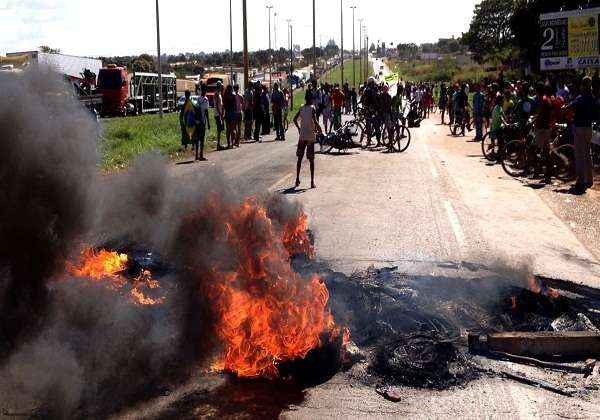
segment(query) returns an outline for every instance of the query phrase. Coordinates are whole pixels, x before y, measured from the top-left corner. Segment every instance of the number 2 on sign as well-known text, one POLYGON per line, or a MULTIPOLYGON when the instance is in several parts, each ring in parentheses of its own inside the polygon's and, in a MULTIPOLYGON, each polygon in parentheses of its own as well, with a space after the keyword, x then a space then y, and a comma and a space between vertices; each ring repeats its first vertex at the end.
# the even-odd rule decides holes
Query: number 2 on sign
POLYGON ((554 46, 553 47, 553 43, 555 36, 555 32, 553 28, 546 28, 543 33, 543 37, 544 39, 549 38, 543 43, 542 47, 542 51, 548 51, 553 50, 554 46))

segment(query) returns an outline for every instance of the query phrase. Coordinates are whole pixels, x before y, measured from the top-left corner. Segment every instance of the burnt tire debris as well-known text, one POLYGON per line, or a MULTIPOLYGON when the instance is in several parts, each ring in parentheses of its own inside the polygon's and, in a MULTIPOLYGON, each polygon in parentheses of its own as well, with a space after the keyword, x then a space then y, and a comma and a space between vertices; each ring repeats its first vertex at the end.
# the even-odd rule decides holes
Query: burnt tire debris
MULTIPOLYGON (((588 311, 589 297, 570 294, 556 296, 529 289, 526 282, 518 278, 522 273, 517 270, 512 277, 509 270, 502 269, 500 274, 478 268, 469 271, 476 274, 470 278, 435 276, 413 276, 404 274, 394 269, 371 269, 348 276, 329 270, 324 265, 316 269, 312 263, 296 262, 297 270, 319 270, 330 291, 332 312, 339 322, 349 327, 351 338, 365 355, 366 369, 352 369, 348 374, 378 390, 388 387, 409 387, 441 390, 464 385, 483 376, 491 376, 513 380, 570 396, 581 395, 585 390, 566 390, 543 379, 537 379, 500 369, 489 368, 488 359, 469 353, 468 334, 488 334, 518 331, 531 333, 556 331, 561 328, 592 332, 600 326, 600 317, 588 311)), ((571 369, 571 373, 583 377, 586 370, 571 369)))

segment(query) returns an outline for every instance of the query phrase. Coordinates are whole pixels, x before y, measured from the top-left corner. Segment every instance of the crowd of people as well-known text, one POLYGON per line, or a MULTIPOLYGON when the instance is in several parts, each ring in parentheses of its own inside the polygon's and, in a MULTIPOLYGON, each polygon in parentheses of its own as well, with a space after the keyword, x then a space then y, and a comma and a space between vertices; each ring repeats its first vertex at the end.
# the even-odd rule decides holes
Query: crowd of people
POLYGON ((545 164, 544 182, 549 183, 552 175, 549 156, 557 124, 566 124, 569 141, 575 146, 575 162, 577 182, 572 189, 575 194, 583 194, 593 186, 593 164, 591 154, 592 124, 599 119, 600 93, 600 78, 597 74, 593 77, 549 77, 544 80, 520 80, 513 83, 506 81, 502 75, 496 80, 485 79, 478 83, 458 83, 447 86, 444 82, 440 85, 438 102, 442 124, 446 123, 458 126, 462 135, 474 125, 476 141, 482 141, 485 132, 489 132, 490 139, 501 141, 498 134, 509 124, 515 124, 518 135, 522 138, 529 132, 528 127, 532 125, 536 143, 545 164), (472 100, 469 99, 472 92, 472 100))
MULTIPOLYGON (((600 93, 600 77, 597 72, 594 77, 558 77, 536 82, 532 79, 509 82, 501 74, 496 80, 486 79, 479 82, 447 83, 413 83, 401 81, 395 84, 396 93, 392 96, 388 85, 371 78, 357 89, 345 85, 312 82, 307 85, 304 105, 294 118, 303 144, 298 147, 298 169, 303 157, 307 156, 314 172, 314 136, 308 135, 317 131, 327 134, 342 127, 342 115, 365 115, 368 144, 375 137, 378 147, 384 130, 391 139, 401 122, 409 127, 416 127, 438 107, 442 124, 453 126, 457 135, 465 135, 467 131, 475 130, 475 141, 482 141, 486 132, 492 140, 500 140, 498 135, 507 124, 517 125, 517 132, 525 136, 528 128, 533 127, 536 142, 543 160, 548 158, 557 124, 566 124, 575 148, 577 182, 573 188, 574 192, 582 194, 593 186, 593 164, 590 152, 593 123, 599 119, 600 93)), ((249 85, 242 96, 238 85, 219 86, 213 98, 214 118, 217 134, 217 150, 239 147, 241 140, 259 142, 274 129, 276 141, 284 141, 292 93, 275 83, 271 92, 261 83, 249 85)), ((205 131, 211 127, 206 86, 201 86, 199 99, 194 104, 190 99, 190 92, 186 92, 186 100, 180 114, 183 147, 194 146, 197 160, 204 160, 205 131)), ((550 165, 547 163, 543 181, 550 182, 550 165)))
MULTIPOLYGON (((271 93, 266 86, 259 83, 251 84, 241 95, 239 85, 228 85, 225 89, 219 81, 213 98, 214 114, 214 120, 217 136, 217 151, 240 147, 242 136, 245 141, 252 141, 261 142, 263 136, 270 135, 274 128, 277 141, 285 141, 285 132, 284 123, 287 119, 291 94, 287 88, 281 89, 276 82, 271 93)), ((190 146, 195 149, 196 160, 206 160, 204 154, 206 130, 210 130, 211 122, 208 116, 209 102, 206 85, 202 84, 199 89, 200 94, 196 102, 192 101, 190 91, 185 91, 185 101, 180 112, 180 121, 182 136, 182 146, 185 151, 190 146)))

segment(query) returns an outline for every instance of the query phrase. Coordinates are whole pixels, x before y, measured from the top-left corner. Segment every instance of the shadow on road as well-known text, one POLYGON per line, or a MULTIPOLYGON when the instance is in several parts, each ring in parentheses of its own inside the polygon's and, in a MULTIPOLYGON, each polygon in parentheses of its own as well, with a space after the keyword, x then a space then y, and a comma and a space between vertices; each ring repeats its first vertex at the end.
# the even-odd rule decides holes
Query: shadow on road
POLYGON ((302 189, 294 187, 291 187, 284 190, 281 190, 280 193, 284 195, 297 195, 302 194, 310 190, 308 189, 302 189))

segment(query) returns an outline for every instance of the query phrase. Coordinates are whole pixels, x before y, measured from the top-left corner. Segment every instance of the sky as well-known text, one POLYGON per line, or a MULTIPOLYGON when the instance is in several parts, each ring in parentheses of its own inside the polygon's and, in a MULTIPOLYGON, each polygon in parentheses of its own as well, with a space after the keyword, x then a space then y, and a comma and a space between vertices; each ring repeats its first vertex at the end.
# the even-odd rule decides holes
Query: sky
MULTIPOLYGON (((67 54, 87 56, 108 56, 156 53, 155 0, 0 0, 0 55, 17 51, 34 50, 41 45, 48 45, 67 54)), ((400 42, 434 42, 441 38, 459 36, 467 30, 477 0, 342 0, 344 16, 344 49, 352 49, 352 6, 356 6, 355 13, 355 37, 358 45, 359 25, 358 19, 362 19, 371 40, 396 44, 400 42)), ((206 52, 229 50, 229 0, 160 0, 161 36, 162 52, 170 54, 205 51, 206 52)), ((268 48, 268 16, 267 5, 272 5, 272 45, 285 48, 288 44, 287 20, 291 18, 294 29, 294 43, 306 47, 312 44, 312 0, 248 0, 249 50, 268 48)), ((318 45, 325 45, 332 37, 339 45, 341 36, 340 0, 316 0, 316 40, 318 45)), ((233 12, 233 48, 238 51, 242 49, 242 0, 232 0, 233 12)))

